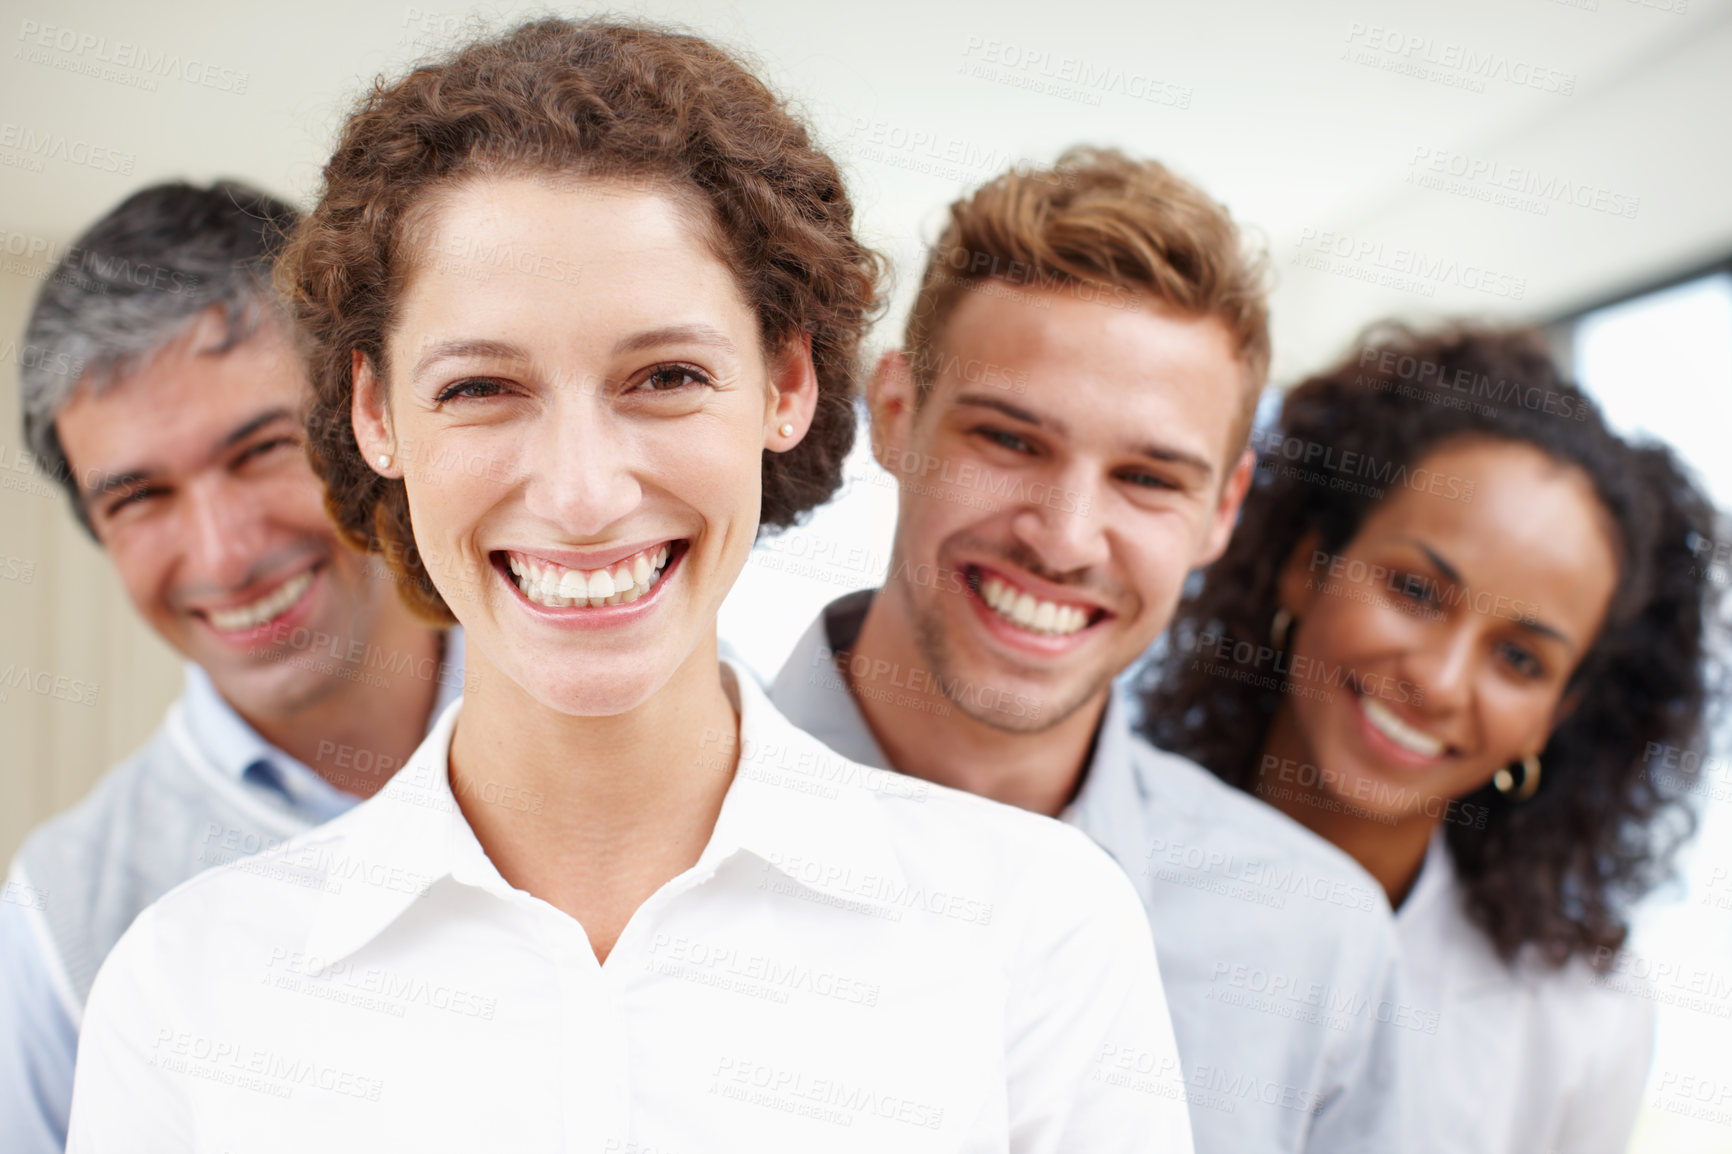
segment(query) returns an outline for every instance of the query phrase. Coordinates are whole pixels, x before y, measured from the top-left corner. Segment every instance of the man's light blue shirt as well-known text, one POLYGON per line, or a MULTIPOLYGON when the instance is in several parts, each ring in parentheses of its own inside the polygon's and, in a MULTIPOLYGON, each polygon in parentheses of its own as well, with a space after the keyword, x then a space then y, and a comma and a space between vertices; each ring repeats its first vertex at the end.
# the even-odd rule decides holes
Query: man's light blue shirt
MULTIPOLYGON (((37 913, 39 895, 15 864, 0 896, 0 1148, 8 1154, 57 1154, 65 1148, 82 1001, 49 960, 53 946, 37 913)), ((297 759, 269 744, 224 700, 199 665, 187 663, 183 693, 176 704, 195 749, 227 778, 277 795, 293 813, 309 824, 323 824, 357 804, 360 798, 338 789, 297 759)), ((461 630, 452 630, 446 637, 435 706, 428 719, 429 726, 462 691, 463 653, 461 630)))

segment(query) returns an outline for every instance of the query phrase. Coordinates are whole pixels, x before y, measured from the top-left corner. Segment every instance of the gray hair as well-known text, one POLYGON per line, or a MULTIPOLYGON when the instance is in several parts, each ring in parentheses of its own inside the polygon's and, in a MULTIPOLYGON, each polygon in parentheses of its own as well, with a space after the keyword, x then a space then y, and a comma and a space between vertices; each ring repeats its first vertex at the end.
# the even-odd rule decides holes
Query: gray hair
POLYGON ((95 535, 56 429, 56 419, 82 384, 99 394, 180 334, 211 306, 222 306, 228 323, 223 350, 243 342, 275 308, 269 265, 301 218, 291 205, 240 183, 220 180, 206 189, 179 181, 140 189, 84 232, 56 261, 40 291, 26 327, 20 374, 24 437, 40 468, 67 491, 78 520, 95 535))

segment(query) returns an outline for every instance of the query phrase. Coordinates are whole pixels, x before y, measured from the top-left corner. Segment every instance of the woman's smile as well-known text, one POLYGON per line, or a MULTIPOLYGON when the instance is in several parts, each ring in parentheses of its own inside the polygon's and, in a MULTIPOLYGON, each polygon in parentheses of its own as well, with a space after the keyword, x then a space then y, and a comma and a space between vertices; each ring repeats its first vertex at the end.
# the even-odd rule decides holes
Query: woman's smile
POLYGON ((631 552, 610 563, 581 567, 559 563, 542 553, 511 550, 497 551, 492 555, 494 566, 519 594, 522 601, 540 611, 564 611, 561 615, 594 618, 596 624, 611 624, 635 619, 643 614, 604 613, 600 611, 641 604, 646 607, 658 598, 654 595, 665 585, 689 546, 685 539, 673 539, 631 552))
POLYGON ((1450 751, 1448 743, 1402 718, 1396 711, 1369 695, 1360 694, 1353 698, 1368 737, 1367 743, 1382 755, 1382 760, 1404 766, 1429 767, 1440 763, 1450 751))

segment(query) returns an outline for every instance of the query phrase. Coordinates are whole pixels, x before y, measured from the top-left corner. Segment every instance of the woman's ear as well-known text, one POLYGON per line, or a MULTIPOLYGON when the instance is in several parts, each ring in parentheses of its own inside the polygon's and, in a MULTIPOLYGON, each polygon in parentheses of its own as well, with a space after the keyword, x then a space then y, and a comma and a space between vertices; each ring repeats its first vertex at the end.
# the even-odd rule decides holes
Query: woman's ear
POLYGON ((391 427, 389 407, 384 385, 369 358, 358 349, 352 352, 351 374, 353 385, 351 401, 351 424, 359 448, 368 465, 383 477, 394 478, 402 475, 395 438, 391 427))
POLYGON ((785 453, 798 445, 810 428, 817 405, 819 389, 811 353, 811 334, 804 333, 786 342, 771 367, 771 395, 767 402, 764 445, 767 450, 785 453))
POLYGON ((1327 570, 1318 571, 1315 559, 1319 556, 1320 537, 1316 531, 1309 531, 1294 546, 1283 565, 1277 580, 1278 607, 1285 610, 1296 620, 1306 617, 1316 597, 1326 584, 1327 570))

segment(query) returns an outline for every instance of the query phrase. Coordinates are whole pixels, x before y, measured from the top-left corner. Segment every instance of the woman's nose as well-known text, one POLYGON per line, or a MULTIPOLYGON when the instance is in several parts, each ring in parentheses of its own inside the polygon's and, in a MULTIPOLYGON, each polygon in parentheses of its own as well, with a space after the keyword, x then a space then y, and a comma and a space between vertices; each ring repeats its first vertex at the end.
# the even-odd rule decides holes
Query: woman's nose
POLYGON ((530 512, 578 539, 598 538, 632 511, 642 499, 642 487, 636 471, 635 439, 620 424, 589 390, 578 389, 578 396, 560 396, 547 412, 524 469, 527 480, 526 502, 530 512))
POLYGON ((1419 647, 1409 653, 1403 660, 1404 674, 1417 689, 1426 712, 1443 713, 1466 707, 1469 702, 1478 645, 1475 633, 1469 624, 1430 632, 1419 647))

